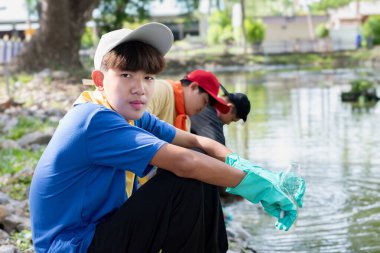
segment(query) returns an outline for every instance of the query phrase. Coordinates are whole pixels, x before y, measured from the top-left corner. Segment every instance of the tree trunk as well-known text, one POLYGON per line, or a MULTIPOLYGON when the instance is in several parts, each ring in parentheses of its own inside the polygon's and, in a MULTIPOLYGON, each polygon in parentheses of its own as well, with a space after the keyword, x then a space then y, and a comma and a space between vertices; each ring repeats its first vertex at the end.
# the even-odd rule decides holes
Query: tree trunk
POLYGON ((241 22, 242 31, 243 39, 243 51, 245 55, 247 52, 247 38, 245 24, 245 0, 240 0, 241 8, 241 14, 242 12, 241 19, 242 19, 241 22))
POLYGON ((16 68, 20 70, 31 71, 38 71, 45 68, 56 69, 64 69, 68 70, 77 69, 82 67, 79 57, 79 53, 81 37, 85 29, 86 23, 92 16, 93 9, 98 6, 100 0, 83 0, 79 1, 75 0, 41 0, 41 6, 40 26, 38 32, 26 46, 25 50, 18 58, 16 64, 16 68))

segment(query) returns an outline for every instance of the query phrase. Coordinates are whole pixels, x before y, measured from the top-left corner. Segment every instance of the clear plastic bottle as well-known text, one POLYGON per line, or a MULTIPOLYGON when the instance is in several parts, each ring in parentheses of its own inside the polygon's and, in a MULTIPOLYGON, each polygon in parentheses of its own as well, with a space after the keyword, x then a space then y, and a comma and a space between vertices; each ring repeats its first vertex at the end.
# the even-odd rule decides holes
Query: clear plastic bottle
POLYGON ((305 181, 303 177, 301 175, 301 166, 297 163, 291 163, 286 169, 286 170, 280 173, 280 186, 283 191, 293 200, 298 207, 302 207, 303 201, 303 196, 305 189, 305 181))
MULTIPOLYGON (((306 187, 304 178, 301 175, 301 166, 297 163, 290 163, 288 167, 284 171, 279 173, 280 179, 280 188, 284 191, 297 207, 297 212, 299 215, 299 208, 301 208, 303 204, 303 196, 305 191, 305 187, 306 187)), ((290 230, 293 231, 296 227, 297 219, 290 230)), ((281 216, 282 218, 284 214, 282 212, 281 216)))

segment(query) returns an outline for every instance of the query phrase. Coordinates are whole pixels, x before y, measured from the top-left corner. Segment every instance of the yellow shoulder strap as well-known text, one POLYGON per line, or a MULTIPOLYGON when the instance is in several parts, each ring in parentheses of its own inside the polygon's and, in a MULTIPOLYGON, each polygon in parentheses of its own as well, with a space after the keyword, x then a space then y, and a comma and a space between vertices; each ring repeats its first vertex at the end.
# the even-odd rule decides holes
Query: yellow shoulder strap
MULTIPOLYGON (((133 173, 129 171, 126 171, 126 191, 128 198, 132 195, 133 191, 134 183, 136 175, 133 173)), ((128 121, 130 125, 134 126, 134 121, 128 121)))
POLYGON ((136 175, 133 173, 129 171, 126 171, 126 191, 128 198, 132 195, 133 191, 133 189, 135 178, 136 175))

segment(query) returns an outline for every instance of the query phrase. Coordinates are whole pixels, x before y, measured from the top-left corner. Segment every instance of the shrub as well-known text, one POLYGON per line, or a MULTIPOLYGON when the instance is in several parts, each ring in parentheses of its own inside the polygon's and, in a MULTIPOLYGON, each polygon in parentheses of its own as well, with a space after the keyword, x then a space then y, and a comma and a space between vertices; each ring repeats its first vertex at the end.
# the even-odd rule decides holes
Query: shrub
POLYGON ((366 92, 367 92, 375 87, 374 83, 368 80, 364 79, 357 79, 350 82, 351 86, 351 92, 361 93, 366 92))
POLYGON ((231 43, 234 39, 233 38, 233 30, 231 22, 231 16, 229 12, 227 11, 215 11, 209 18, 209 24, 208 35, 207 40, 209 44, 217 44, 221 43, 223 44, 227 44, 231 43))
POLYGON ((83 35, 82 34, 81 43, 81 48, 86 49, 94 47, 94 37, 93 33, 92 28, 88 27, 87 26, 83 35))
POLYGON ((323 23, 319 24, 316 28, 316 36, 319 38, 324 39, 322 38, 327 38, 329 35, 329 30, 326 25, 325 23, 323 23))
POLYGON ((261 44, 264 39, 265 35, 265 27, 262 21, 263 20, 256 20, 258 21, 246 19, 244 24, 245 24, 247 38, 247 42, 253 44, 261 44))
POLYGON ((362 26, 363 34, 364 38, 368 41, 372 41, 370 42, 374 45, 379 45, 380 43, 380 17, 378 14, 377 16, 373 16, 369 17, 365 24, 362 26))

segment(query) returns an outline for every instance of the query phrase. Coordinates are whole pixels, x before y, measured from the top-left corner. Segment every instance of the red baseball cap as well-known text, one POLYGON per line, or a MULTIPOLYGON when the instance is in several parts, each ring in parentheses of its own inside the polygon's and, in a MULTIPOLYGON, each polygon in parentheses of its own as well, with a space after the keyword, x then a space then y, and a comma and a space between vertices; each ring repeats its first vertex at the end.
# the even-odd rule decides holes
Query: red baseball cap
POLYGON ((214 74, 210 72, 202 70, 195 70, 185 76, 185 79, 189 80, 189 81, 198 83, 198 85, 206 91, 210 96, 214 98, 216 102, 214 105, 214 107, 223 113, 227 113, 230 109, 226 102, 222 99, 218 97, 219 90, 220 84, 218 80, 214 74))

